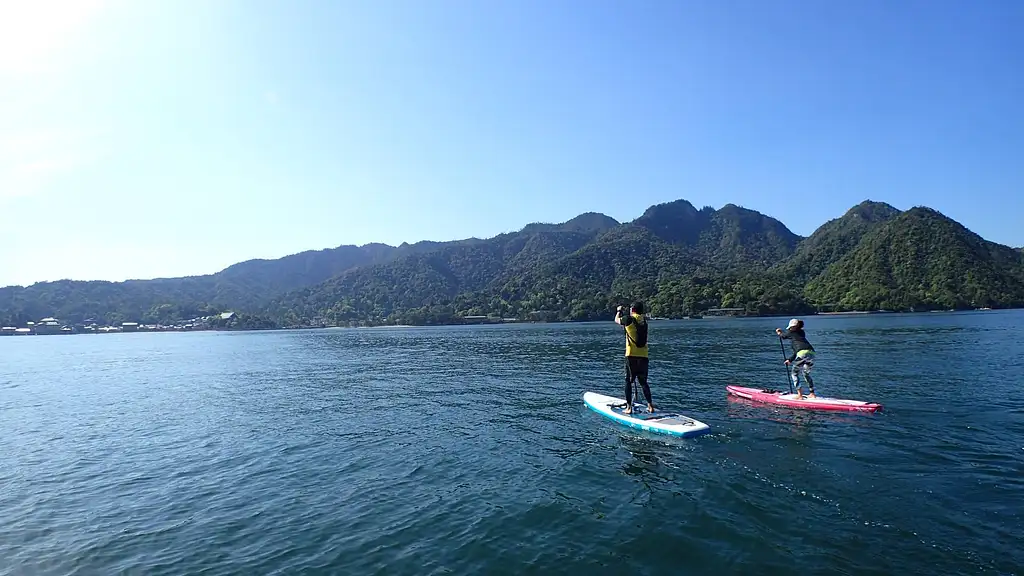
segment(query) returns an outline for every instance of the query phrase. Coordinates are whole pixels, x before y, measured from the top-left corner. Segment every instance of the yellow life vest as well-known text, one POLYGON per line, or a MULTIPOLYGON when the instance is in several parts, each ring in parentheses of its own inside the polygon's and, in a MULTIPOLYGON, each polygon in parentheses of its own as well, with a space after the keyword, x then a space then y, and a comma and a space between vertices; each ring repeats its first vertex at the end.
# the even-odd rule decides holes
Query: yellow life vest
POLYGON ((643 315, 632 313, 630 315, 633 321, 624 327, 626 334, 626 356, 639 357, 648 357, 648 343, 646 340, 646 331, 648 327, 646 320, 643 315), (642 347, 638 345, 641 330, 644 332, 644 344, 642 347))

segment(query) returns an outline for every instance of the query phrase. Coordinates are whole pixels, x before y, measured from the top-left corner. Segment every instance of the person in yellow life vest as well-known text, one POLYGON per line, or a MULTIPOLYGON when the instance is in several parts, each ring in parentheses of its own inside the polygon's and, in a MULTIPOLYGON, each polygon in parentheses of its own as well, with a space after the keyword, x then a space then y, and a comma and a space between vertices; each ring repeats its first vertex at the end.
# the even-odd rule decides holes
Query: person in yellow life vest
POLYGON ((622 306, 618 306, 614 321, 623 327, 626 335, 625 370, 626 379, 625 390, 626 408, 622 411, 627 414, 632 413, 632 385, 634 380, 638 380, 644 394, 649 412, 654 412, 652 397, 648 384, 648 324, 644 314, 644 304, 638 301, 632 304, 629 314, 623 314, 624 310, 622 306))

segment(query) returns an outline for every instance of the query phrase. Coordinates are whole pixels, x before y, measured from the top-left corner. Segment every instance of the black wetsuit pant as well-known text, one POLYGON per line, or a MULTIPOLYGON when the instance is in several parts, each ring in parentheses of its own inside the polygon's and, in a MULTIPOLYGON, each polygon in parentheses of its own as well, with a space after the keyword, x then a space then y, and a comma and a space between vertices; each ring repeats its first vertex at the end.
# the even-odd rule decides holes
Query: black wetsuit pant
POLYGON ((632 405, 632 395, 633 391, 632 386, 634 380, 638 380, 648 404, 653 404, 650 390, 648 384, 648 369, 649 359, 646 357, 628 356, 625 359, 625 374, 626 378, 625 391, 625 399, 628 405, 632 405))

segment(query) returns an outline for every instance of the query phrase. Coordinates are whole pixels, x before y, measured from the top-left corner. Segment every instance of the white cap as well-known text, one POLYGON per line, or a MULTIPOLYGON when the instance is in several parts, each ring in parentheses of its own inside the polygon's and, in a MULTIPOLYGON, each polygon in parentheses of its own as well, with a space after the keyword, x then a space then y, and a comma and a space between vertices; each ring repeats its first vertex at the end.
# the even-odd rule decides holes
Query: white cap
POLYGON ((787 328, 792 328, 798 325, 799 324, 798 320, 794 318, 789 321, 787 328))

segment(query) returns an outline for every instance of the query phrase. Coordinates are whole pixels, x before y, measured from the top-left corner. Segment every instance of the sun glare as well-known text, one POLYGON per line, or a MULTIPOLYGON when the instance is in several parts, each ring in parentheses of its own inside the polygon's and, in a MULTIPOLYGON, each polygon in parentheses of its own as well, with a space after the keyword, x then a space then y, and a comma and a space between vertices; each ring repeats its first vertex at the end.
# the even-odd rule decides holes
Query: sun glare
POLYGON ((103 5, 103 0, 0 0, 0 72, 28 73, 41 71, 58 56, 67 43, 103 5))

